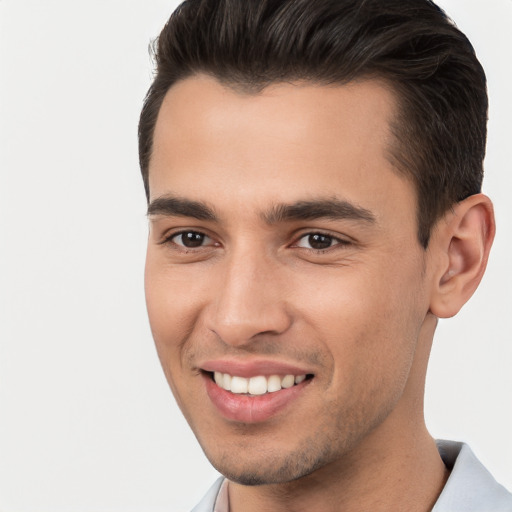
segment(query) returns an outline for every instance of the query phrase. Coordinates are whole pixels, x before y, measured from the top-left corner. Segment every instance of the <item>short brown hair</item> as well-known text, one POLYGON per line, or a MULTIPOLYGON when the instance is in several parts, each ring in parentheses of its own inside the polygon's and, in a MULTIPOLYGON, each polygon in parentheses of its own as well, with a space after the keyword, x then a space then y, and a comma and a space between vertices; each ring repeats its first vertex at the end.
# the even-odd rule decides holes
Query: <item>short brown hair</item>
POLYGON ((428 0, 185 0, 172 15, 158 38, 155 52, 157 73, 145 99, 139 123, 139 157, 146 193, 149 199, 148 175, 155 124, 165 94, 174 83, 199 73, 211 75, 224 84, 256 93, 271 83, 286 81, 307 81, 319 84, 343 84, 356 79, 377 78, 390 84, 398 98, 398 113, 392 124, 395 142, 389 154, 396 168, 414 182, 418 197, 418 239, 427 248, 432 226, 455 203, 481 190, 488 104, 485 74, 469 41, 440 8, 428 0))

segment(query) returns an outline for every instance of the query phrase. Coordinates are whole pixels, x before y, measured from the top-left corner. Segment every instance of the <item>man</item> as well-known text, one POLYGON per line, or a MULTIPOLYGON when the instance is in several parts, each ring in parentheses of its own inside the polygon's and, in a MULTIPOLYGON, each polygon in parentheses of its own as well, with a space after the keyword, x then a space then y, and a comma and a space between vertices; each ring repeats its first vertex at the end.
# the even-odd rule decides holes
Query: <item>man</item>
POLYGON ((494 235, 492 202, 481 193, 482 163, 485 151, 487 104, 485 75, 468 40, 433 3, 427 0, 202 0, 191 0, 176 10, 158 39, 157 74, 144 104, 139 129, 141 167, 147 194, 150 225, 146 271, 146 297, 152 331, 164 371, 180 407, 211 463, 226 477, 215 484, 196 511, 397 511, 512 510, 512 496, 491 478, 466 445, 432 440, 423 421, 423 398, 426 369, 437 318, 453 317, 476 289, 482 277, 494 235))

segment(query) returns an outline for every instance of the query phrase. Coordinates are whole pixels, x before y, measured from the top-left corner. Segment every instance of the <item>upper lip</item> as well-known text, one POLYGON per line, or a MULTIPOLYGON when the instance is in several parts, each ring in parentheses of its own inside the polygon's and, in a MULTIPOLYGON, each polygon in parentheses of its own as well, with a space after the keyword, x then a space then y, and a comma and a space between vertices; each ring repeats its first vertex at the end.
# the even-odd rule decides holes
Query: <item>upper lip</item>
POLYGON ((249 361, 230 359, 216 359, 203 362, 200 367, 203 371, 210 372, 218 372, 248 378, 256 376, 287 375, 309 375, 313 373, 309 370, 296 364, 274 360, 258 359, 253 359, 249 361))

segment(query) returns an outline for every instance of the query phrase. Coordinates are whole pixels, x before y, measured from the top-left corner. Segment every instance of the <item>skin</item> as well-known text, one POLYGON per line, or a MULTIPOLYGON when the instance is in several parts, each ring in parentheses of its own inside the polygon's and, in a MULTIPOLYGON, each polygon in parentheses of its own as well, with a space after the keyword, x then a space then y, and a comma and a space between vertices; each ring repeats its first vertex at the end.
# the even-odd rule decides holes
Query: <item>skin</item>
POLYGON ((392 138, 388 127, 397 106, 393 93, 383 84, 375 80, 330 87, 310 84, 275 84, 254 95, 238 92, 202 75, 175 84, 166 95, 157 121, 150 167, 150 226, 146 270, 146 296, 151 327, 164 372, 179 405, 212 464, 230 479, 230 505, 232 512, 259 510, 431 510, 448 476, 423 420, 423 396, 426 369, 437 317, 454 315, 475 289, 483 273, 494 230, 491 203, 484 195, 474 196, 456 206, 436 226, 427 252, 418 244, 415 188, 387 160, 392 138), (222 359, 246 362, 257 358, 298 365, 314 377, 292 403, 264 422, 250 423, 228 420, 220 414, 206 393, 203 365, 207 360, 222 359), (281 206, 311 201, 343 201, 369 218, 281 218, 273 214, 281 206), (194 202, 209 208, 210 217, 158 208, 158 200, 171 197, 194 202), (202 233, 198 247, 183 247, 182 232, 202 233), (325 250, 314 250, 309 234, 324 234, 325 250))

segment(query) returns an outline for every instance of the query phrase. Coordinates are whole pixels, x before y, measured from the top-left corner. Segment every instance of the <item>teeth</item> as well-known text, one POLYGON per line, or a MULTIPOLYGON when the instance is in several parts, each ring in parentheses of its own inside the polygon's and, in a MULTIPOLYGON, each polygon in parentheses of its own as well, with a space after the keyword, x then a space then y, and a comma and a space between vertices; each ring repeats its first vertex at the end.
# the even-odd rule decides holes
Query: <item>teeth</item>
POLYGON ((288 388, 292 387, 295 383, 295 377, 292 375, 287 375, 282 379, 281 386, 286 389, 287 388, 288 388))
POLYGON ((262 376, 257 376, 249 378, 250 379, 219 372, 214 372, 214 381, 219 387, 236 394, 262 395, 268 392, 270 393, 289 388, 306 380, 306 375, 293 375, 289 374, 284 376, 274 375, 268 377, 262 376))
POLYGON ((226 390, 229 391, 231 390, 231 382, 232 378, 231 375, 227 374, 223 374, 221 387, 226 390))
POLYGON ((231 391, 236 394, 240 394, 247 393, 248 391, 249 382, 248 379, 242 377, 234 376, 233 376, 231 380, 231 391))
POLYGON ((267 385, 267 391, 270 392, 274 392, 278 391, 282 389, 281 384, 281 377, 277 376, 278 375, 273 375, 268 378, 267 385))
POLYGON ((249 381, 248 390, 249 394, 254 395, 264 395, 267 391, 267 379, 263 376, 251 377, 249 381))

